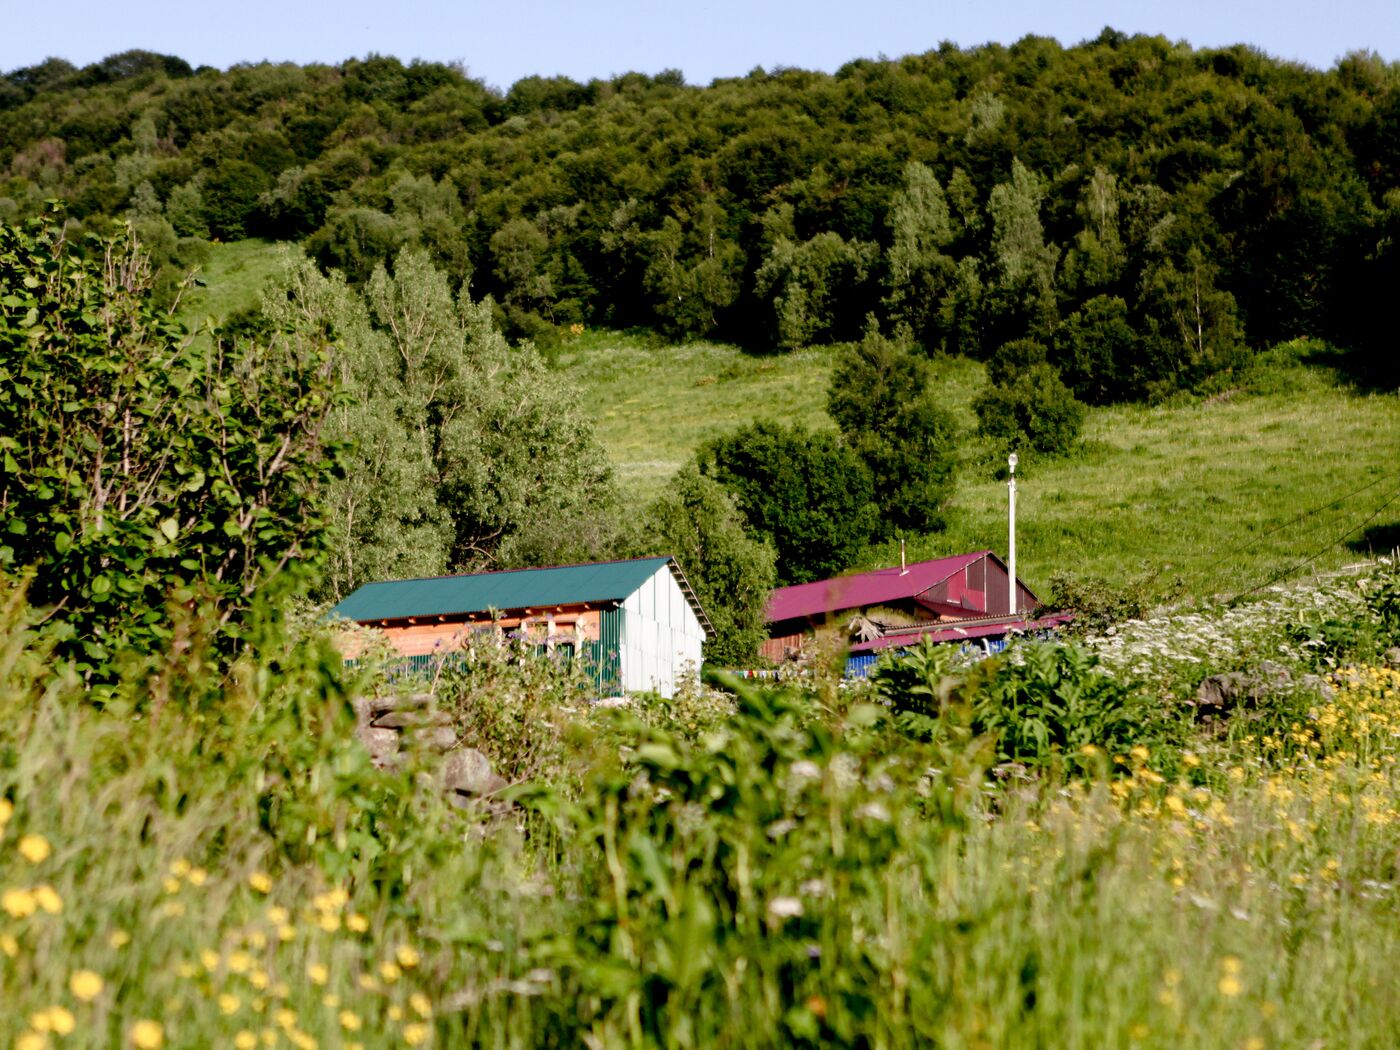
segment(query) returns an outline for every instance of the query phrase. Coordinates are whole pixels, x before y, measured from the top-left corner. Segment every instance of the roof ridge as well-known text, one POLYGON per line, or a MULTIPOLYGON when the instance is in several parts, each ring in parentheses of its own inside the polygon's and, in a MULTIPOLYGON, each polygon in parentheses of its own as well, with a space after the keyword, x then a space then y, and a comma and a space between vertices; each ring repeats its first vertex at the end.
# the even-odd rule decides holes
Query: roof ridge
POLYGON ((360 588, 374 586, 434 580, 446 580, 516 573, 590 567, 651 561, 675 560, 674 555, 655 555, 644 557, 602 560, 598 561, 499 569, 465 573, 456 573, 415 577, 409 577, 372 581, 359 585, 360 588))

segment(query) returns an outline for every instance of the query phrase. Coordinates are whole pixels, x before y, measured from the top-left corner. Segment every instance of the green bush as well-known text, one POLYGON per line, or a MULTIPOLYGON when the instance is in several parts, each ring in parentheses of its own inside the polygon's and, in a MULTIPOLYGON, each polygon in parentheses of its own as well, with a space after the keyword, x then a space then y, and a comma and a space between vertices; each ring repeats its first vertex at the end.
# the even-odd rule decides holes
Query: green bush
POLYGON ((979 432, 994 442, 1009 449, 1028 448, 1044 455, 1062 454, 1072 448, 1078 439, 1086 411, 1048 364, 1031 364, 1020 370, 1009 385, 990 387, 974 401, 974 409, 979 419, 979 432))
POLYGON ((322 430, 337 397, 324 336, 194 340, 151 302, 151 269, 129 236, 71 244, 51 218, 0 230, 0 407, 0 568, 30 575, 30 600, 53 611, 47 628, 58 640, 56 653, 92 677, 108 676, 122 651, 149 652, 172 637, 171 604, 211 603, 230 632, 259 595, 301 588, 326 548, 320 485, 338 469, 340 447, 326 445, 322 430))
POLYGON ((751 530, 772 543, 777 553, 778 583, 798 583, 830 576, 849 566, 869 538, 878 519, 872 474, 864 462, 832 434, 758 421, 706 444, 696 453, 700 470, 732 491, 751 530))

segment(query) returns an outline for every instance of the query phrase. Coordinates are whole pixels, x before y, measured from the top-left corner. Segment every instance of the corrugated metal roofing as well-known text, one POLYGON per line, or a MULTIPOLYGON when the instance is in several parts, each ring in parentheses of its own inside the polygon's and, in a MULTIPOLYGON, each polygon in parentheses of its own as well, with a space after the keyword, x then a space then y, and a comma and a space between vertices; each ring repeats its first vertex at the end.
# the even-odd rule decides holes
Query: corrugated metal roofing
MULTIPOLYGON (((514 610, 588 602, 620 601, 627 598, 662 566, 670 564, 680 581, 685 580, 671 557, 656 557, 633 560, 371 583, 360 587, 333 608, 330 615, 361 622, 422 616, 476 613, 491 610, 514 610)), ((686 584, 681 585, 705 626, 709 623, 686 584)))
POLYGON ((912 598, 926 591, 968 565, 990 554, 988 549, 967 554, 908 564, 906 572, 896 567, 781 588, 773 592, 767 607, 767 620, 771 623, 912 598))
POLYGON ((1004 635, 1012 631, 1025 632, 1061 626, 1074 618, 1069 614, 1060 613, 1031 620, 1024 618, 999 618, 994 622, 985 619, 970 622, 966 625, 952 624, 931 624, 918 631, 906 631, 899 634, 889 634, 869 641, 856 643, 849 648, 851 653, 867 653, 894 646, 906 646, 913 645, 925 638, 935 642, 946 642, 1004 635))

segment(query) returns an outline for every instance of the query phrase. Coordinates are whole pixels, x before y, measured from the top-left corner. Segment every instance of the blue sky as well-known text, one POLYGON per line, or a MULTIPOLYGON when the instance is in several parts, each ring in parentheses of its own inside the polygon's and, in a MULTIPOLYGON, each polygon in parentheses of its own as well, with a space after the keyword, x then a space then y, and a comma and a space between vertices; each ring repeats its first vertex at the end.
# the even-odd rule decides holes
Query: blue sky
POLYGON ((165 0, 63 0, 58 3, 2 0, 5 30, 0 36, 0 72, 58 55, 82 65, 121 50, 138 47, 178 55, 193 63, 220 67, 266 59, 332 63, 373 52, 411 58, 461 62, 471 74, 501 88, 529 74, 563 74, 582 80, 635 70, 650 73, 678 67, 692 84, 782 65, 831 71, 852 58, 923 52, 946 40, 965 46, 991 41, 1010 43, 1029 33, 1052 36, 1067 44, 1095 36, 1105 24, 1126 32, 1158 33, 1202 47, 1246 42, 1279 57, 1326 68, 1348 51, 1370 48, 1391 62, 1400 61, 1400 0, 1096 0, 1059 4, 1028 0, 930 0, 920 3, 885 0, 671 0, 495 0, 491 4, 467 0, 252 0, 176 4, 165 0))

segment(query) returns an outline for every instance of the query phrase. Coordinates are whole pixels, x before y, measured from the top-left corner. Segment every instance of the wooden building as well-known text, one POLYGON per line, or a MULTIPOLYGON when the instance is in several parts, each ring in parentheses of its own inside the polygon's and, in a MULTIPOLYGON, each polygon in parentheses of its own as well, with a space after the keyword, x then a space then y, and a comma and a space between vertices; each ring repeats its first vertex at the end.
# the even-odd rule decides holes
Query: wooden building
POLYGON ((1009 633, 1050 629, 1068 620, 1066 615, 1037 616, 1042 604, 1030 589, 1017 580, 1015 608, 1010 604, 1009 574, 1004 562, 989 550, 975 552, 781 588, 772 593, 766 612, 770 636, 761 649, 765 657, 776 662, 800 658, 819 631, 837 635, 848 644, 852 669, 858 670, 886 647, 912 645, 925 638, 940 642, 978 643, 989 649, 999 647, 1009 633))
MULTIPOLYGON (((601 693, 653 690, 670 697, 687 670, 699 670, 703 643, 714 631, 675 558, 657 557, 631 560, 364 584, 333 608, 331 615, 381 630, 410 663, 425 664, 461 646, 471 632, 490 631, 523 638, 546 649, 586 659, 601 693)), ((359 653, 346 650, 347 659, 359 653)))

